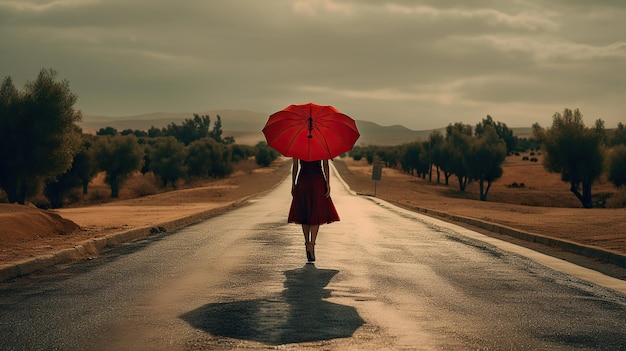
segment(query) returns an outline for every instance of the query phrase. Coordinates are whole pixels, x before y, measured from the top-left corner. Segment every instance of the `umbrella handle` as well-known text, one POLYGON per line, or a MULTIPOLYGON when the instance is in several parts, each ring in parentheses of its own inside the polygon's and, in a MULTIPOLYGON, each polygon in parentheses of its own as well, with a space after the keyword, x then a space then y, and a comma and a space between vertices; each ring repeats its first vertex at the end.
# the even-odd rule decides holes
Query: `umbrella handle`
POLYGON ((312 117, 309 117, 309 135, 306 137, 310 139, 312 138, 313 122, 312 117))

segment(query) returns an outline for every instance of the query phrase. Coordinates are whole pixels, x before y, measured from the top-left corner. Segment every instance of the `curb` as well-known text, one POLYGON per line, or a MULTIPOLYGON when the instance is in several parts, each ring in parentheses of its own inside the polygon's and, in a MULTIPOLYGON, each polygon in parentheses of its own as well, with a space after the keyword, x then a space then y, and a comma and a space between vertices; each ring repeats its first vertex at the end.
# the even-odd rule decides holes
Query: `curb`
POLYGON ((256 194, 231 202, 226 205, 197 213, 171 221, 161 223, 157 223, 153 226, 146 226, 91 239, 86 240, 79 243, 72 248, 63 249, 55 253, 42 255, 6 264, 0 266, 0 282, 29 274, 59 264, 96 257, 105 249, 119 246, 125 243, 148 237, 154 234, 180 229, 199 222, 224 213, 235 208, 245 205, 249 199, 260 194, 256 194))
POLYGON ((466 224, 495 233, 556 248, 575 254, 586 257, 595 259, 622 267, 626 269, 626 255, 613 251, 592 246, 561 239, 554 238, 524 231, 502 225, 480 220, 473 218, 454 215, 439 211, 423 208, 410 206, 390 201, 387 202, 404 209, 423 214, 450 222, 455 223, 462 223, 466 224))

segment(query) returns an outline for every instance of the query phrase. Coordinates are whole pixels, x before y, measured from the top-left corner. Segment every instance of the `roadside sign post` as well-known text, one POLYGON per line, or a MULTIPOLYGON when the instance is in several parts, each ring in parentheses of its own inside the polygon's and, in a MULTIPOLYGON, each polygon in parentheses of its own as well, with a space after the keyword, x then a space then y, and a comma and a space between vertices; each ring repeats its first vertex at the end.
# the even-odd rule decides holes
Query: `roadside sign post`
POLYGON ((374 181, 374 198, 376 195, 376 189, 377 181, 381 180, 382 172, 382 163, 380 162, 374 162, 373 165, 372 178, 374 181))

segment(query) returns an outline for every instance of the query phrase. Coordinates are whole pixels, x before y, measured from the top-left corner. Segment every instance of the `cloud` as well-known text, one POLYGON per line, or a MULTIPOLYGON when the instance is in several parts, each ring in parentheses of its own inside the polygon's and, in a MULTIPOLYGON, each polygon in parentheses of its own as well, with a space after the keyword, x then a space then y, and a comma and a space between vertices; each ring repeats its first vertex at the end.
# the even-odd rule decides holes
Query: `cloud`
POLYGON ((91 5, 99 3, 101 0, 59 0, 44 2, 27 1, 25 0, 13 1, 9 0, 0 2, 0 8, 5 8, 11 10, 22 12, 43 12, 51 10, 73 7, 79 7, 91 5))
POLYGON ((458 87, 462 84, 459 82, 451 82, 453 83, 427 85, 423 86, 413 86, 405 89, 393 88, 385 88, 370 90, 365 89, 361 90, 347 89, 336 89, 332 87, 310 86, 299 87, 298 89, 304 92, 319 93, 359 100, 368 101, 382 101, 390 103, 406 101, 419 102, 427 101, 434 102, 441 104, 462 103, 460 94, 458 92, 458 87))
POLYGON ((167 0, 47 1, 8 1, 0 1, 0 46, 3 50, 0 77, 11 75, 17 85, 34 78, 41 68, 54 68, 69 81, 79 97, 78 105, 85 114, 121 116, 158 111, 169 112, 242 108, 268 113, 293 103, 312 101, 339 105, 363 119, 390 124, 402 124, 415 129, 439 126, 466 116, 502 115, 509 116, 508 124, 531 124, 538 120, 549 120, 555 111, 578 107, 589 116, 599 110, 610 126, 624 120, 625 101, 619 95, 626 83, 626 77, 615 73, 626 71, 626 43, 622 33, 626 32, 626 7, 622 2, 550 1, 449 0, 422 0, 418 6, 411 0, 287 0, 171 1, 167 0))
POLYGON ((310 15, 321 15, 330 13, 335 14, 352 15, 355 10, 355 5, 348 3, 342 3, 337 1, 329 0, 298 0, 293 2, 293 9, 295 13, 300 13, 310 15))
POLYGON ((550 19, 555 14, 543 14, 524 12, 516 14, 510 14, 499 10, 486 8, 472 9, 461 8, 445 9, 422 5, 414 6, 406 6, 394 4, 387 4, 386 9, 392 14, 412 15, 420 17, 428 17, 439 20, 453 21, 456 20, 471 20, 483 22, 493 26, 503 25, 513 28, 518 28, 530 30, 552 30, 558 28, 558 24, 550 19))
POLYGON ((479 44, 484 43, 496 49, 504 52, 528 54, 538 61, 551 61, 556 60, 577 61, 592 60, 606 58, 626 58, 626 42, 620 41, 605 45, 593 45, 571 42, 557 39, 543 38, 535 38, 507 36, 497 36, 491 35, 471 38, 466 39, 479 44))

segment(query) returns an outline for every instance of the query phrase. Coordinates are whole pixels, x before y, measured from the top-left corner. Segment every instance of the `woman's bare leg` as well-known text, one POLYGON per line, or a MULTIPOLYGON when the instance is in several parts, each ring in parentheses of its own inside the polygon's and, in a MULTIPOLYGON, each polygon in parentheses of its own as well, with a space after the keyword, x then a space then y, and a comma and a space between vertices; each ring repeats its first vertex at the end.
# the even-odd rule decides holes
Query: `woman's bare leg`
POLYGON ((307 260, 310 262, 314 262, 314 258, 313 245, 311 241, 311 227, 310 225, 302 224, 302 229, 305 240, 305 247, 307 256, 307 260))
POLYGON ((311 225, 310 228, 310 239, 309 241, 314 244, 315 244, 319 229, 320 226, 318 225, 311 225))
POLYGON ((310 225, 302 224, 302 228, 303 234, 305 238, 305 243, 307 243, 310 241, 309 236, 311 230, 311 226, 310 225))

